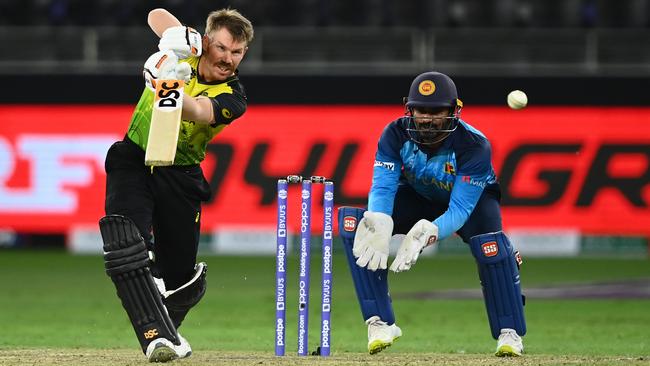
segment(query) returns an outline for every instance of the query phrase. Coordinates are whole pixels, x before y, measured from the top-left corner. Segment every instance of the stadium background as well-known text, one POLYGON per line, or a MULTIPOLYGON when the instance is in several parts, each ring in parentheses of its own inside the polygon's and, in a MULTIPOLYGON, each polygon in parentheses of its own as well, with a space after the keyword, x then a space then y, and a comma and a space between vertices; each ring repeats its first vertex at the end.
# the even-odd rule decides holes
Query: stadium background
MULTIPOLYGON (((453 76, 465 105, 463 117, 487 134, 493 143, 495 164, 502 183, 505 228, 524 256, 522 278, 527 300, 527 356, 518 364, 647 364, 650 347, 648 326, 650 209, 650 98, 650 0, 413 0, 331 0, 252 1, 0 0, 0 204, 0 325, 0 365, 69 364, 121 365, 143 361, 129 324, 103 268, 96 222, 103 213, 103 160, 108 145, 123 134, 142 87, 141 64, 156 48, 156 38, 144 24, 148 9, 164 6, 201 31, 206 11, 229 5, 248 15, 256 26, 256 38, 240 70, 250 103, 248 113, 211 144, 204 168, 216 194, 205 207, 201 258, 210 264, 209 292, 187 319, 182 331, 197 352, 185 364, 279 363, 272 355, 275 177, 293 173, 329 175, 337 181, 336 204, 363 205, 370 180, 372 154, 383 125, 402 113, 401 102, 414 75, 433 68, 453 76), (514 88, 527 92, 531 106, 519 112, 505 107, 506 94, 514 88)), ((427 253, 413 270, 391 278, 391 292, 404 336, 397 345, 374 359, 387 364, 495 364, 473 258, 454 237, 427 253)), ((343 256, 334 257, 333 365, 367 363, 365 332, 343 256)), ((288 355, 295 352, 296 328, 287 329, 288 355)), ((297 292, 291 279, 287 303, 297 303, 297 292)), ((316 346, 318 332, 312 328, 310 346, 316 346)), ((298 261, 290 260, 290 274, 296 274, 298 261)), ((288 311, 288 324, 295 324, 295 311, 288 311)), ((317 319, 318 306, 312 306, 311 319, 317 319)), ((319 359, 298 364, 328 363, 319 359)))
POLYGON ((463 116, 493 139, 496 170, 504 182, 505 227, 520 239, 520 245, 539 241, 529 252, 577 254, 582 248, 647 255, 650 215, 648 208, 650 173, 649 130, 648 86, 650 82, 650 6, 648 1, 469 1, 290 1, 279 7, 270 2, 238 1, 233 2, 6 0, 0 4, 0 42, 9 45, 0 57, 0 74, 6 87, 2 89, 0 156, 0 243, 6 247, 64 247, 84 251, 98 250, 96 219, 102 215, 103 184, 102 155, 110 142, 125 132, 132 106, 142 91, 141 63, 156 47, 156 36, 144 25, 148 9, 162 5, 188 24, 202 29, 205 15, 212 7, 233 6, 249 16, 256 27, 256 38, 240 71, 250 102, 249 113, 213 142, 204 167, 215 192, 203 220, 206 248, 211 250, 244 240, 251 243, 251 251, 272 252, 274 178, 291 173, 327 175, 337 180, 338 205, 364 205, 374 144, 384 124, 403 112, 400 103, 414 74, 428 70, 444 71, 454 78, 466 107, 463 116), (505 107, 505 95, 514 88, 527 91, 531 107, 515 113, 505 107))

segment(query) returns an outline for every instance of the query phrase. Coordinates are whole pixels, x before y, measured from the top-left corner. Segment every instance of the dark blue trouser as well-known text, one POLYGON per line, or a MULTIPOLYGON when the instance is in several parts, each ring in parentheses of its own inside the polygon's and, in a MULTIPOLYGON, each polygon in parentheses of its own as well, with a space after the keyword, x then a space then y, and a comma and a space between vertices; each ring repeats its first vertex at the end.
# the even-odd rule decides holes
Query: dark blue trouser
MULTIPOLYGON (((392 216, 394 223, 393 234, 406 234, 413 226, 418 221, 423 218, 432 221, 444 213, 448 208, 448 203, 437 203, 428 200, 414 191, 410 186, 402 185, 398 189, 394 202, 394 207, 392 216)), ((492 232, 502 231, 502 225, 500 207, 500 194, 498 186, 494 185, 484 191, 477 204, 467 221, 457 232, 465 242, 469 244, 471 236, 492 232)))
MULTIPOLYGON (((505 327, 514 328, 522 336, 526 332, 518 271, 513 250, 502 231, 500 207, 500 194, 498 185, 492 185, 485 190, 467 221, 457 232, 472 249, 472 253, 476 260, 483 289, 488 317, 493 336, 497 338, 501 328, 505 327), (493 257, 491 252, 484 253, 491 248, 497 248, 493 257)), ((339 211, 339 227, 350 269, 364 320, 376 314, 390 325, 395 320, 388 288, 388 270, 380 270, 373 272, 357 266, 352 251, 356 225, 363 215, 364 209, 348 207, 341 207, 339 211), (355 225, 345 226, 345 216, 353 219, 355 225)), ((400 186, 395 198, 393 214, 394 227, 393 234, 406 234, 417 221, 424 218, 432 221, 447 210, 448 204, 437 204, 426 199, 418 194, 409 186, 400 186)))
MULTIPOLYGON (((498 338, 501 328, 514 328, 520 336, 526 334, 526 327, 523 309, 523 300, 515 251, 508 239, 502 231, 502 225, 500 205, 500 188, 495 184, 485 189, 472 213, 466 222, 457 232, 464 242, 470 245, 471 251, 477 262, 477 267, 483 290, 486 308, 493 338, 498 338), (490 248, 496 248, 494 253, 483 253, 490 248)), ((394 208, 392 216, 394 223, 393 234, 406 234, 416 222, 424 218, 432 221, 448 210, 448 204, 429 201, 417 193, 409 186, 404 185, 399 187, 394 203, 394 208)))

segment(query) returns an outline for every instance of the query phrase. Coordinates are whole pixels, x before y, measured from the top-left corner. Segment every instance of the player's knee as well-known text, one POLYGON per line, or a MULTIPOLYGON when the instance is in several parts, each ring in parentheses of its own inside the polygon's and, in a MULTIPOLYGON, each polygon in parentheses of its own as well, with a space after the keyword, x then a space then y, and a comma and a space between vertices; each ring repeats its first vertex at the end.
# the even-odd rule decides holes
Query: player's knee
POLYGON ((99 224, 103 242, 105 266, 108 275, 113 276, 118 274, 125 273, 144 267, 148 267, 150 263, 149 253, 145 243, 137 227, 130 218, 120 215, 108 215, 99 220, 99 224))
POLYGON ((108 215, 100 219, 99 225, 104 244, 104 256, 106 271, 115 285, 118 296, 131 321, 143 351, 145 353, 153 338, 150 336, 154 333, 174 343, 179 344, 175 327, 165 308, 149 268, 150 262, 149 252, 139 231, 133 221, 127 217, 119 215, 108 215))
POLYGON ((481 263, 492 263, 501 261, 505 258, 511 256, 514 252, 513 248, 505 234, 501 231, 488 233, 472 236, 469 242, 473 256, 481 263))

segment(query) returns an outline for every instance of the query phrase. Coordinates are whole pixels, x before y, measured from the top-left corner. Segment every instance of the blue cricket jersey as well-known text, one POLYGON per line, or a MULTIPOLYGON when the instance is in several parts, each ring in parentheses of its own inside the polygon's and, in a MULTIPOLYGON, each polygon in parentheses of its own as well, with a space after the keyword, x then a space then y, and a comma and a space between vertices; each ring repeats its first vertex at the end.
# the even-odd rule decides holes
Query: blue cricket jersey
POLYGON ((451 235, 463 226, 472 212, 486 186, 496 183, 496 176, 491 161, 491 146, 486 137, 478 130, 460 119, 457 129, 446 138, 435 152, 431 153, 424 152, 416 143, 409 139, 406 129, 408 118, 403 116, 387 125, 379 140, 374 164, 372 185, 368 200, 368 210, 392 215, 395 195, 400 184, 408 184, 422 196, 431 201, 433 205, 448 205, 447 210, 432 222, 439 227, 439 239, 441 240, 451 235))

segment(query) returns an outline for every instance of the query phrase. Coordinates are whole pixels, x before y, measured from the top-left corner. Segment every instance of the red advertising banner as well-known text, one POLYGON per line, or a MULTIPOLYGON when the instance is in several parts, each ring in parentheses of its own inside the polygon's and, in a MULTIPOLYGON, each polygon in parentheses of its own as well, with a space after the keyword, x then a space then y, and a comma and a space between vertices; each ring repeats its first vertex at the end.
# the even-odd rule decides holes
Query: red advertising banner
MULTIPOLYGON (((463 112, 463 119, 483 132, 492 142, 494 164, 501 183, 504 228, 571 229, 593 234, 650 235, 650 108, 532 107, 517 111, 502 107, 469 106, 463 112)), ((203 168, 215 194, 205 205, 202 223, 205 231, 221 227, 275 226, 276 217, 276 181, 278 177, 294 174, 327 176, 336 182, 335 201, 337 205, 365 205, 377 140, 384 126, 403 112, 401 106, 258 106, 252 105, 243 117, 227 128, 211 144, 203 168)), ((103 213, 105 175, 102 164, 109 146, 125 134, 133 106, 50 106, 16 105, 0 107, 0 228, 36 232, 64 232, 75 226, 95 225, 103 213)), ((289 191, 289 218, 297 224, 298 193, 297 185, 289 191)), ((318 222, 320 203, 314 201, 314 222, 318 222)), ((314 196, 323 192, 315 185, 314 196)))

